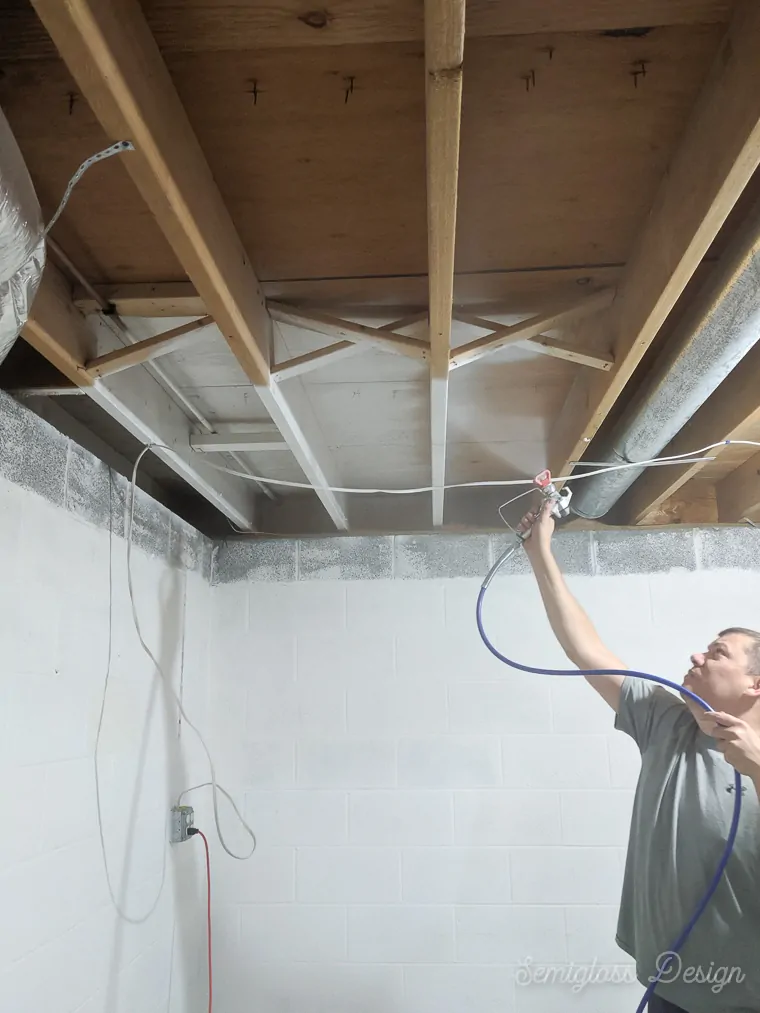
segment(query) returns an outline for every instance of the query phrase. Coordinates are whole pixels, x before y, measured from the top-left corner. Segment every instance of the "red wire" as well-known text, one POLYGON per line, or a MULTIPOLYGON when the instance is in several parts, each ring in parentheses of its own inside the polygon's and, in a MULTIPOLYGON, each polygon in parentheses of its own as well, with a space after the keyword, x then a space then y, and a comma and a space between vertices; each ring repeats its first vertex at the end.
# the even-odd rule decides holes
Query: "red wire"
POLYGON ((207 928, 208 950, 208 991, 209 995, 208 1006, 208 1013, 212 1013, 212 997, 213 993, 212 980, 212 934, 211 911, 211 878, 209 845, 206 837, 199 829, 196 834, 203 839, 206 857, 207 885, 207 928))

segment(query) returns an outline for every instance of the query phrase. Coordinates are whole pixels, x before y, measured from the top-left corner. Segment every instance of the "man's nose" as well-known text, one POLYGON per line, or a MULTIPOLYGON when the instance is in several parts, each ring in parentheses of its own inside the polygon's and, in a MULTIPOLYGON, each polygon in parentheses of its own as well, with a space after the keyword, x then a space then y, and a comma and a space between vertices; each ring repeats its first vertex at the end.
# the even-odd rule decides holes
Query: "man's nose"
POLYGON ((691 661, 694 667, 701 667, 704 663, 704 654, 691 654, 691 661))

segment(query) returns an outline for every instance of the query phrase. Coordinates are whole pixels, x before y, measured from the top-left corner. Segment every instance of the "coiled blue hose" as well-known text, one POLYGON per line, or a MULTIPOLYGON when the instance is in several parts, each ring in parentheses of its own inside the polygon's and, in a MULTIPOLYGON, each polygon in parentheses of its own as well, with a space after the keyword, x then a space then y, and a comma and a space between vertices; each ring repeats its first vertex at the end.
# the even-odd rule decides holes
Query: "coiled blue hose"
MULTIPOLYGON (((524 665, 508 658, 499 652, 490 641, 483 626, 482 613, 483 602, 490 583, 500 568, 519 547, 519 543, 505 551, 495 563, 481 585, 476 606, 476 620, 479 633, 486 647, 500 661, 517 670, 532 674, 559 676, 578 676, 617 675, 634 677, 657 683, 674 689, 680 694, 688 696, 707 711, 713 710, 702 698, 684 687, 661 677, 637 671, 608 669, 592 670, 554 670, 524 665)), ((723 874, 734 847, 741 810, 742 783, 740 773, 735 770, 735 802, 732 820, 725 848, 717 868, 704 895, 699 902, 694 913, 676 940, 667 952, 668 956, 656 975, 652 979, 635 1013, 644 1013, 657 984, 669 967, 674 955, 680 951, 711 899, 723 874)))

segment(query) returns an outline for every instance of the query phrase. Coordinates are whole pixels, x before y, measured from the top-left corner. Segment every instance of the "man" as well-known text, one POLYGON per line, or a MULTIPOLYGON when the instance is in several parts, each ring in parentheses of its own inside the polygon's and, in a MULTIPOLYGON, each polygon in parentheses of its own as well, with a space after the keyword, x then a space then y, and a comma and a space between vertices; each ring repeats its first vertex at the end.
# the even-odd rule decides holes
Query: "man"
MULTIPOLYGON (((646 988, 666 962, 668 952, 695 911, 710 882, 725 847, 735 800, 735 769, 742 775, 742 812, 734 850, 716 891, 683 947, 657 985, 649 1005, 649 1013, 756 1013, 760 1008, 760 633, 743 629, 724 630, 703 653, 694 654, 682 685, 706 701, 715 713, 708 713, 692 700, 646 680, 620 675, 586 676, 588 682, 615 712, 614 726, 632 737, 641 751, 642 763, 634 802, 616 942, 636 960, 637 976, 646 988)), ((538 514, 527 514, 520 528, 528 534, 524 542, 553 632, 570 660, 580 669, 626 669, 625 665, 603 644, 583 609, 570 593, 550 548, 554 522, 548 502, 538 514)))

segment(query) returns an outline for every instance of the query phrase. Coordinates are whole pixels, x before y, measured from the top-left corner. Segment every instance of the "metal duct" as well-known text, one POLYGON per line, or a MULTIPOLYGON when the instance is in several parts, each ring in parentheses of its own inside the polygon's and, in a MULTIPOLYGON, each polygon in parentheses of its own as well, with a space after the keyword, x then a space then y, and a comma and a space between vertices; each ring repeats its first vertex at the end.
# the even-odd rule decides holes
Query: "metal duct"
POLYGON ((0 109, 0 363, 5 358, 27 320, 30 308, 41 278, 45 261, 45 244, 41 212, 32 182, 15 139, 3 114, 0 109))
MULTIPOLYGON (((703 286, 631 403, 598 449, 594 447, 592 460, 612 464, 640 462, 657 456, 755 344, 760 336, 760 207, 758 203, 719 261, 709 282, 703 286)), ((577 516, 592 519, 605 516, 642 472, 639 467, 596 476, 575 485, 571 508, 577 516)))

